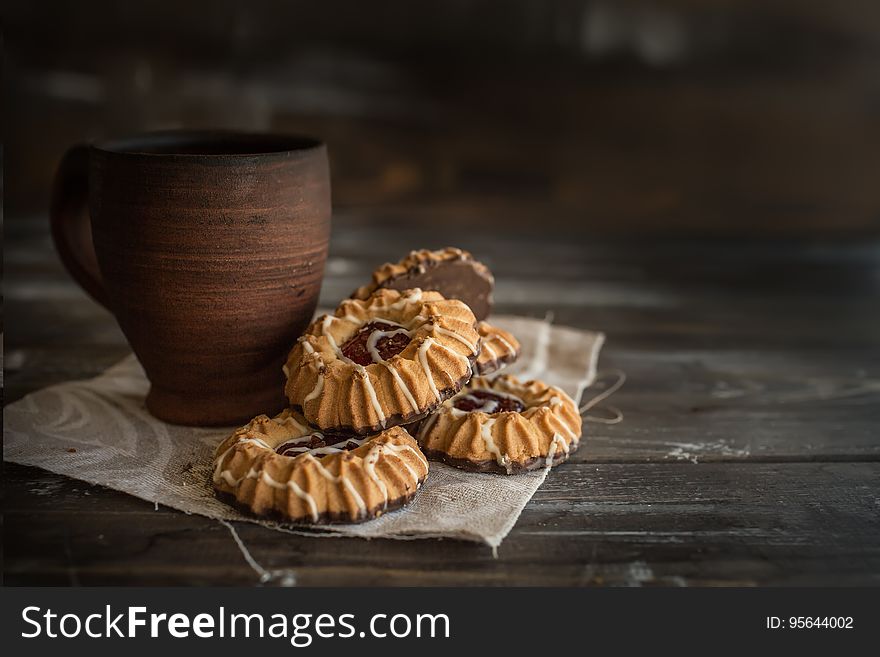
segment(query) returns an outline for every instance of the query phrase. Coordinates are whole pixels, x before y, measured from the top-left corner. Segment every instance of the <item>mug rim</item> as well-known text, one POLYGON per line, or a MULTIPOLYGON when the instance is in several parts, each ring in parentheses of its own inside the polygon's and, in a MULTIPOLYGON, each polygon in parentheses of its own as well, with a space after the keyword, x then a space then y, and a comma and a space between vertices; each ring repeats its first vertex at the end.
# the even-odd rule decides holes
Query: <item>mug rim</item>
POLYGON ((303 155, 325 148, 325 144, 319 139, 303 135, 269 132, 261 132, 217 129, 200 130, 175 129, 136 133, 128 136, 116 137, 92 144, 92 149, 116 156, 167 158, 210 159, 245 158, 303 155), (222 142, 231 145, 225 148, 221 147, 222 142))

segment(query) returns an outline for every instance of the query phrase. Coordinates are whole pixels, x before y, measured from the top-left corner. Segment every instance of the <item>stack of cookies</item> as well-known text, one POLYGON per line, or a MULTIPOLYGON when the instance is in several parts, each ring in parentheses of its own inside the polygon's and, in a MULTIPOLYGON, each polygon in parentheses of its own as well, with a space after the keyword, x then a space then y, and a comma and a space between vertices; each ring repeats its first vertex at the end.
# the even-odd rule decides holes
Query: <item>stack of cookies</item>
POLYGON ((520 349, 514 336, 488 323, 494 280, 489 269, 461 249, 449 248, 440 251, 416 250, 396 264, 384 264, 371 279, 333 312, 314 321, 293 347, 284 368, 289 407, 276 417, 259 416, 224 441, 216 451, 213 482, 218 494, 258 515, 275 515, 292 522, 361 522, 400 507, 412 500, 428 475, 429 460, 441 461, 462 469, 511 474, 559 464, 578 446, 582 425, 576 404, 564 391, 539 381, 522 381, 496 372, 517 359, 520 349))

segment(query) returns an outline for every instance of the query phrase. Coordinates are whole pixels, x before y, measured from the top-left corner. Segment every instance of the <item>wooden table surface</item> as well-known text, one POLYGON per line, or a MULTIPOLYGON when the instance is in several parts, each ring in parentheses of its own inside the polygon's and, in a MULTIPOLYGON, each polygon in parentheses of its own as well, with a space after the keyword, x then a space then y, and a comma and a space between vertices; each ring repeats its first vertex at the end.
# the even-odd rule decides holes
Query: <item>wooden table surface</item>
MULTIPOLYGON (((269 584, 334 585, 629 585, 880 584, 880 243, 593 241, 588 234, 501 234, 467 226, 372 221, 353 215, 337 217, 321 303, 331 305, 363 281, 375 265, 417 247, 453 244, 474 250, 497 274, 497 311, 542 317, 550 310, 556 323, 605 331, 608 337, 599 370, 625 370, 629 380, 611 401, 626 417, 617 425, 588 424, 588 439, 568 463, 553 470, 495 556, 484 545, 446 540, 391 541, 291 536, 242 522, 235 527, 255 563, 249 565, 227 526, 203 517, 187 515, 116 492, 31 468, 4 463, 4 576, 6 584, 107 585, 257 585, 264 570, 269 584)), ((111 316, 86 298, 63 272, 50 245, 43 219, 6 222, 5 402, 9 403, 48 384, 95 375, 129 352, 111 316)))

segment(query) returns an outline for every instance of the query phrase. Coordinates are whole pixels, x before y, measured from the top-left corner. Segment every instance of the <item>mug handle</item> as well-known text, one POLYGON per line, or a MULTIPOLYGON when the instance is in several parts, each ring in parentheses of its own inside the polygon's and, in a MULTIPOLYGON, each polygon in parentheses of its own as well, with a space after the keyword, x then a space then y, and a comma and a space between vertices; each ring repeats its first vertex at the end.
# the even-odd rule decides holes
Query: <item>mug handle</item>
POLYGON ((50 221, 52 237, 62 262, 75 281, 98 303, 109 309, 107 296, 100 272, 92 239, 91 221, 88 212, 88 171, 90 145, 80 144, 72 147, 65 153, 56 172, 53 184, 50 209, 50 221))

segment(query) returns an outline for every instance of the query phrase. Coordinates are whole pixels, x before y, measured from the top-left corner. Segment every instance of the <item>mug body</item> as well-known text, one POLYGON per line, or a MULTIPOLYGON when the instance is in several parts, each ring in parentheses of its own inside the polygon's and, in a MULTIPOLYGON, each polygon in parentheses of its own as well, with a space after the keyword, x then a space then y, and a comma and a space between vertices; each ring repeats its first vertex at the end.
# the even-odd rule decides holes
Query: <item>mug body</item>
POLYGON ((331 209, 329 171, 325 145, 306 138, 219 132, 155 134, 100 144, 90 150, 89 199, 93 241, 108 303, 152 384, 145 404, 156 417, 175 424, 215 426, 243 423, 259 413, 272 414, 284 407, 282 365, 290 348, 312 318, 318 299, 329 242, 331 209))

